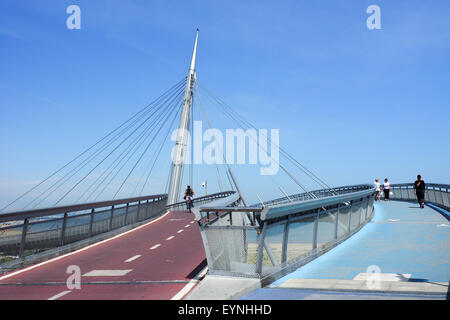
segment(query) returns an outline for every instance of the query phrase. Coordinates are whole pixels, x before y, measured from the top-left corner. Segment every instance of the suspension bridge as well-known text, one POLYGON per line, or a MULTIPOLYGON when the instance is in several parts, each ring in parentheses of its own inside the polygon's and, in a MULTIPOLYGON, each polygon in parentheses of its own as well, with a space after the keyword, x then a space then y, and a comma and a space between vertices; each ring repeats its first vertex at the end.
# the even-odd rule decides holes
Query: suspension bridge
MULTIPOLYGON (((1 209, 0 213, 0 251, 2 258, 0 281, 0 299, 230 299, 243 297, 248 294, 250 298, 302 298, 312 290, 342 290, 346 288, 360 292, 408 293, 421 298, 426 291, 433 298, 447 297, 449 275, 449 233, 450 185, 427 183, 426 200, 429 205, 415 221, 408 221, 418 209, 399 205, 416 201, 412 184, 393 185, 393 202, 374 205, 376 190, 373 184, 332 187, 296 159, 265 132, 260 140, 249 134, 248 139, 278 167, 296 192, 289 192, 271 176, 267 176, 277 195, 264 200, 255 190, 244 190, 238 182, 243 178, 236 173, 228 158, 213 148, 216 161, 196 176, 217 182, 217 192, 195 197, 192 212, 186 211, 182 195, 183 186, 189 184, 198 192, 199 182, 194 179, 194 109, 200 112, 209 128, 214 128, 212 114, 246 130, 257 130, 256 126, 199 82, 196 75, 198 36, 197 32, 188 75, 116 128, 1 209), (349 267, 339 266, 345 273, 327 274, 328 270, 310 275, 299 274, 299 270, 329 256, 371 227, 375 222, 381 227, 406 223, 427 225, 431 230, 418 230, 418 244, 426 235, 433 244, 419 262, 408 256, 407 261, 422 264, 415 269, 423 281, 410 281, 418 278, 401 263, 401 256, 391 257, 390 264, 382 269, 397 277, 382 281, 383 289, 362 289, 364 273, 369 265, 383 262, 391 252, 380 253, 377 262, 357 261, 355 253, 340 253, 353 259, 349 267), (259 199, 253 205, 247 197, 250 192, 259 199), (275 157, 268 150, 279 150, 282 159, 275 157), (305 177, 318 187, 312 188, 303 182, 305 177), (78 271, 80 282, 71 282, 78 271)), ((399 243, 410 241, 405 231, 379 229, 377 236, 389 236, 399 243)), ((376 256, 380 245, 367 240, 367 247, 359 250, 372 250, 376 256)), ((403 246, 404 253, 411 249, 403 246)))

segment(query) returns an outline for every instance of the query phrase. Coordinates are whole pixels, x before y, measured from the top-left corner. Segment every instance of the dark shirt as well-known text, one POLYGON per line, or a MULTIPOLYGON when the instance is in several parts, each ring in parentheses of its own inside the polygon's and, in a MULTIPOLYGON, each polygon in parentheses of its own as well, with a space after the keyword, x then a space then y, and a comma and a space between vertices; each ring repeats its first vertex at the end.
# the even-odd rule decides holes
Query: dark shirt
POLYGON ((191 189, 186 189, 186 193, 185 191, 186 196, 192 196, 193 194, 193 190, 191 189))
POLYGON ((425 182, 422 180, 416 180, 414 183, 414 188, 416 191, 417 192, 421 192, 421 193, 425 192, 425 182))

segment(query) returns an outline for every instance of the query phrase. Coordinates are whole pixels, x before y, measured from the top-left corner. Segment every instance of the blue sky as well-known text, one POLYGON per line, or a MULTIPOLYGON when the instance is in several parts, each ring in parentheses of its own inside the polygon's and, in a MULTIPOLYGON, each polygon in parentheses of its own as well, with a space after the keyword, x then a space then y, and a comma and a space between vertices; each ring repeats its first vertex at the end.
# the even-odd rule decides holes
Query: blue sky
MULTIPOLYGON (((0 5, 0 169, 0 206, 16 197, 75 156, 186 75, 196 27, 200 28, 197 70, 198 80, 259 127, 280 129, 280 144, 297 159, 333 186, 370 182, 375 177, 389 177, 392 183, 413 181, 418 172, 427 182, 450 183, 450 146, 449 139, 450 99, 450 3, 446 1, 297 1, 106 1, 100 0, 62 1, 3 0, 0 5), (81 30, 68 30, 66 8, 73 3, 81 7, 81 30), (368 30, 366 8, 374 3, 381 8, 381 30, 368 30)), ((256 168, 235 167, 247 196, 255 202, 256 192, 266 199, 279 197, 262 177, 252 178, 256 168)), ((165 186, 168 167, 161 164, 150 192, 156 192, 165 186)), ((298 188, 281 175, 275 179, 290 193, 299 192, 298 188)), ((197 186, 211 173, 199 168, 197 186)), ((317 188, 305 178, 305 185, 317 188)), ((218 189, 211 184, 209 192, 218 189)))

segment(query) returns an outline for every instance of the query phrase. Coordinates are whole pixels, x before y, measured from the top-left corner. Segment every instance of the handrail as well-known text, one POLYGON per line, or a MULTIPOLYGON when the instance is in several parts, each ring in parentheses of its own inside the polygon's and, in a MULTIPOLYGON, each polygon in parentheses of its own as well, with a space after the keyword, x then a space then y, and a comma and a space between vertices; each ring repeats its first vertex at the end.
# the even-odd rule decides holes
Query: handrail
MULTIPOLYGON (((450 211, 450 185, 446 184, 425 183, 425 203, 430 203, 434 205, 442 208, 446 210, 450 211)), ((393 196, 388 197, 393 200, 408 201, 416 201, 416 196, 413 192, 414 188, 414 183, 402 183, 400 184, 391 184, 391 188, 393 192, 393 196)), ((385 198, 384 197, 384 193, 381 193, 381 197, 385 198)))
POLYGON ((29 210, 5 213, 0 215, 0 222, 5 222, 12 221, 23 220, 27 218, 35 218, 48 216, 58 214, 63 214, 71 212, 75 212, 85 210, 99 208, 131 203, 136 202, 149 200, 156 199, 162 199, 167 198, 167 194, 157 194, 159 195, 154 195, 138 197, 108 201, 96 202, 81 204, 65 206, 46 208, 29 210))
MULTIPOLYGON (((194 203, 203 201, 211 199, 224 198, 229 196, 235 193, 235 191, 223 191, 225 192, 221 192, 208 195, 197 198, 194 198, 193 201, 194 203)), ((179 202, 172 204, 166 206, 167 209, 180 206, 183 206, 187 203, 184 201, 180 201, 182 202, 179 202)))
POLYGON ((277 218, 291 214, 311 210, 318 209, 322 207, 327 207, 354 200, 357 200, 372 195, 375 191, 375 186, 367 184, 366 185, 362 185, 338 188, 332 189, 336 191, 349 190, 356 190, 351 192, 318 198, 305 200, 295 201, 288 203, 281 203, 264 209, 261 214, 262 221, 277 218))

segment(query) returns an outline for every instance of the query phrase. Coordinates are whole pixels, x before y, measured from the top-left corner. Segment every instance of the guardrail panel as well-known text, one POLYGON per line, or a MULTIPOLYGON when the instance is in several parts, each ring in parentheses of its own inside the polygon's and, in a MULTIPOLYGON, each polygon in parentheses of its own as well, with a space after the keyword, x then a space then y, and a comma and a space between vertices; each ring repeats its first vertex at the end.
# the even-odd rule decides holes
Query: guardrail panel
POLYGON ((311 216, 302 218, 290 223, 289 226, 289 233, 287 249, 287 260, 288 262, 306 253, 310 252, 313 248, 313 238, 314 232, 315 216, 311 216))

